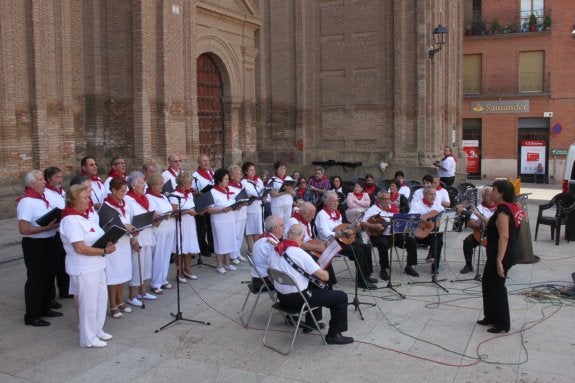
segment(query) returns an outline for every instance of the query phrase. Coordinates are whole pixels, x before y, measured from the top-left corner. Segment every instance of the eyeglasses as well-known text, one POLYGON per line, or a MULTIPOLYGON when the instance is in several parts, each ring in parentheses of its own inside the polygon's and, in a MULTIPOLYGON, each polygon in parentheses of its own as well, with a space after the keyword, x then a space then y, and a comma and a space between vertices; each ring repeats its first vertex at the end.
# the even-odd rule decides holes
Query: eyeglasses
POLYGON ((172 160, 172 162, 182 162, 182 160, 172 160))
POLYGON ((117 162, 113 164, 114 166, 117 165, 125 164, 125 162, 117 162))

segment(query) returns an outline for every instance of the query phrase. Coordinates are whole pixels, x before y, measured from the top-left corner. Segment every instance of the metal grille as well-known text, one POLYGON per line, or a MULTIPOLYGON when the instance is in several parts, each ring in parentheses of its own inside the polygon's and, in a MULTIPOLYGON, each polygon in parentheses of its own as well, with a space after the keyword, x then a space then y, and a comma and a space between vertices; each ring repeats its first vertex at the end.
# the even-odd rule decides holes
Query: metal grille
POLYGON ((223 94, 223 84, 221 79, 220 72, 214 61, 207 54, 201 54, 197 60, 197 88, 200 153, 208 155, 212 166, 216 168, 223 166, 223 153, 224 143, 223 124, 224 118, 222 98, 223 94))

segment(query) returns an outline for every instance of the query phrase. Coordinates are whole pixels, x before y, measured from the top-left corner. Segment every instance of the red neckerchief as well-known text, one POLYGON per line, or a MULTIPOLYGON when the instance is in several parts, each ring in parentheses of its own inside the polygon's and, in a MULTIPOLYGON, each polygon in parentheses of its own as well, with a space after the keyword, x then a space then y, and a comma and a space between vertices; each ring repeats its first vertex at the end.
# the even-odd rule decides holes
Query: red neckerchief
POLYGON ((154 192, 151 188, 148 188, 147 192, 145 193, 151 195, 155 197, 163 199, 163 195, 159 193, 154 192))
POLYGON ((300 188, 298 190, 299 198, 302 199, 303 199, 306 189, 300 188))
POLYGON ((525 214, 520 208, 517 204, 513 203, 506 202, 502 202, 497 206, 503 205, 508 207, 511 212, 513 216, 514 222, 516 229, 518 229, 520 225, 522 220, 525 218, 525 214))
POLYGON ((78 215, 88 219, 89 213, 89 208, 87 211, 83 213, 73 208, 67 207, 62 211, 61 216, 61 218, 63 218, 67 216, 78 215))
POLYGON ((276 245, 275 249, 281 257, 284 253, 289 247, 299 247, 299 244, 295 241, 287 239, 283 239, 276 245))
POLYGON ((279 238, 278 240, 273 234, 268 232, 265 232, 259 236, 258 239, 258 240, 262 238, 269 238, 275 240, 277 242, 279 242, 279 238))
POLYGON ((275 177, 282 180, 283 181, 285 180, 286 176, 285 174, 283 177, 281 177, 276 174, 273 176, 275 177))
POLYGON ((341 214, 336 208, 335 210, 331 212, 324 207, 323 210, 327 213, 331 220, 336 221, 338 221, 340 218, 341 214))
POLYGON ((400 194, 398 191, 394 193, 390 192, 390 199, 392 202, 396 202, 394 201, 398 200, 400 194))
POLYGON ((457 161, 457 159, 452 155, 454 154, 448 154, 450 155, 445 155, 447 156, 443 157, 441 161, 443 161, 447 159, 448 157, 452 157, 456 163, 457 161))
POLYGON ((126 178, 125 174, 115 170, 116 169, 112 169, 108 174, 108 177, 113 178, 119 177, 120 178, 124 179, 126 178))
POLYGON ((103 185, 101 178, 96 175, 88 175, 87 173, 83 172, 82 171, 82 175, 89 177, 91 181, 96 182, 97 182, 99 189, 101 189, 103 185))
POLYGON ((225 189, 218 185, 214 186, 214 189, 226 195, 227 200, 229 200, 231 195, 233 195, 233 192, 229 191, 230 190, 226 187, 225 189))
POLYGON ((359 193, 355 193, 355 191, 353 194, 357 199, 361 201, 363 198, 364 192, 359 193))
POLYGON ((370 195, 374 193, 376 189, 376 185, 374 184, 370 185, 365 185, 364 191, 370 195))
POLYGON ((311 234, 308 222, 306 222, 302 215, 298 212, 294 212, 292 215, 293 219, 294 218, 300 223, 305 226, 306 226, 307 233, 310 238, 311 238, 311 234))
POLYGON ((229 182, 229 186, 235 187, 237 189, 242 189, 242 186, 240 182, 230 181, 229 182))
POLYGON ((401 185, 401 187, 407 186, 404 180, 401 185))
POLYGON ((176 189, 175 190, 180 193, 183 194, 185 199, 188 200, 188 196, 192 193, 192 190, 185 191, 180 187, 176 187, 176 189))
POLYGON ((176 173, 176 171, 170 167, 169 166, 167 170, 175 177, 177 177, 179 173, 176 173))
POLYGON ((425 206, 429 207, 433 206, 434 202, 429 202, 424 198, 423 197, 422 201, 425 206))
POLYGON ((394 204, 388 204, 387 207, 383 207, 378 203, 380 202, 376 202, 377 207, 384 211, 395 214, 399 213, 399 209, 398 205, 394 204))
POLYGON ((491 205, 487 205, 483 202, 482 201, 481 205, 490 211, 493 212, 496 210, 497 206, 496 204, 492 203, 491 205))
POLYGON ((438 191, 442 190, 443 189, 441 185, 442 184, 439 184, 436 189, 438 191))
POLYGON ((149 202, 146 196, 137 194, 134 190, 131 190, 126 194, 131 197, 147 211, 149 210, 149 202))
POLYGON ((209 180, 210 182, 213 181, 213 176, 214 172, 210 170, 206 170, 202 168, 198 168, 197 171, 199 175, 205 179, 209 180))
POLYGON ((244 179, 245 179, 249 181, 254 181, 252 182, 257 183, 259 179, 257 175, 253 175, 255 176, 252 178, 250 178, 246 175, 244 175, 244 179))
POLYGON ((46 205, 47 209, 49 207, 49 203, 45 197, 44 193, 41 194, 29 187, 25 187, 24 194, 16 199, 16 202, 18 202, 22 199, 27 197, 31 198, 40 199, 44 201, 46 205))
POLYGON ((63 189, 61 188, 57 189, 52 187, 48 185, 46 185, 45 188, 53 191, 57 193, 61 196, 63 196, 63 189))
POLYGON ((125 203, 122 199, 122 202, 120 203, 115 200, 112 196, 111 194, 107 196, 104 201, 117 208, 120 209, 122 216, 126 217, 126 212, 124 206, 125 208, 125 203))
POLYGON ((95 211, 94 208, 94 204, 92 200, 90 198, 89 202, 89 206, 86 212, 86 214, 88 217, 89 213, 91 213, 95 211))

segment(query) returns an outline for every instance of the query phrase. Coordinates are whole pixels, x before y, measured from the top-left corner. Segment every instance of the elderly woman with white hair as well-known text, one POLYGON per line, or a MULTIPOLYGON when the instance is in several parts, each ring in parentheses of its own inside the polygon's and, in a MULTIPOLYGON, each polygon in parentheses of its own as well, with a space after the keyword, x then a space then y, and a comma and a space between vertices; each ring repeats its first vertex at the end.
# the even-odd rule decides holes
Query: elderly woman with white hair
POLYGON ((39 326, 47 326, 51 323, 40 317, 60 317, 62 313, 51 310, 51 303, 50 288, 53 283, 56 267, 56 235, 59 224, 55 219, 43 227, 35 221, 54 208, 50 205, 44 194, 46 184, 42 172, 38 170, 30 170, 24 177, 25 190, 23 195, 19 198, 17 208, 18 227, 22 238, 22 247, 27 273, 27 278, 25 286, 25 297, 26 311, 24 319, 26 325, 39 326))
MULTIPOLYGON (((151 226, 139 231, 139 236, 131 238, 132 279, 128 282, 129 292, 127 303, 131 305, 139 307, 143 306, 142 302, 138 299, 138 294, 141 298, 148 299, 157 299, 154 295, 147 293, 143 283, 152 277, 152 249, 155 244, 155 240, 151 226)), ((127 179, 129 190, 125 198, 126 203, 130 208, 134 216, 154 211, 145 193, 146 182, 144 174, 138 171, 134 171, 129 174, 127 179)))

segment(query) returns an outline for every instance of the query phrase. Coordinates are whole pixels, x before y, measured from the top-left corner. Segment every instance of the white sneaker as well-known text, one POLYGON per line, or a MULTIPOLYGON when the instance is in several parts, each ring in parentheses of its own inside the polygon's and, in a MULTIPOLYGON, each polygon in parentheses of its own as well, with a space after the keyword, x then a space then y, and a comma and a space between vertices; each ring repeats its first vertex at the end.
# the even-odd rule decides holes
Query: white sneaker
POLYGON ((106 342, 99 339, 96 339, 87 345, 87 347, 91 347, 100 348, 108 346, 106 342))
POLYGON ((146 294, 142 296, 143 295, 138 294, 137 297, 139 299, 153 300, 157 299, 157 296, 149 293, 146 293, 146 294))
POLYGON ((134 299, 129 299, 128 298, 127 303, 133 306, 140 307, 143 305, 141 301, 137 298, 132 298, 134 299))
POLYGON ((233 265, 224 265, 225 270, 230 271, 236 271, 237 269, 238 268, 233 265))
POLYGON ((246 262, 247 260, 246 258, 241 255, 240 254, 237 258, 238 260, 242 262, 246 262))
POLYGON ((193 280, 195 280, 199 278, 194 274, 188 273, 185 271, 183 271, 183 275, 184 274, 186 278, 193 280))
POLYGON ((230 261, 233 265, 240 265, 241 263, 241 261, 237 258, 230 261))
POLYGON ((226 274, 226 269, 223 267, 219 268, 216 268, 216 272, 218 272, 220 274, 226 274))
POLYGON ((113 337, 112 335, 104 332, 102 332, 98 337, 100 340, 105 341, 111 340, 113 337))
POLYGON ((121 312, 126 313, 131 313, 132 311, 132 309, 126 305, 124 304, 122 304, 118 306, 118 308, 121 312))
POLYGON ((184 277, 178 277, 178 281, 181 283, 186 283, 188 282, 186 278, 184 277))

